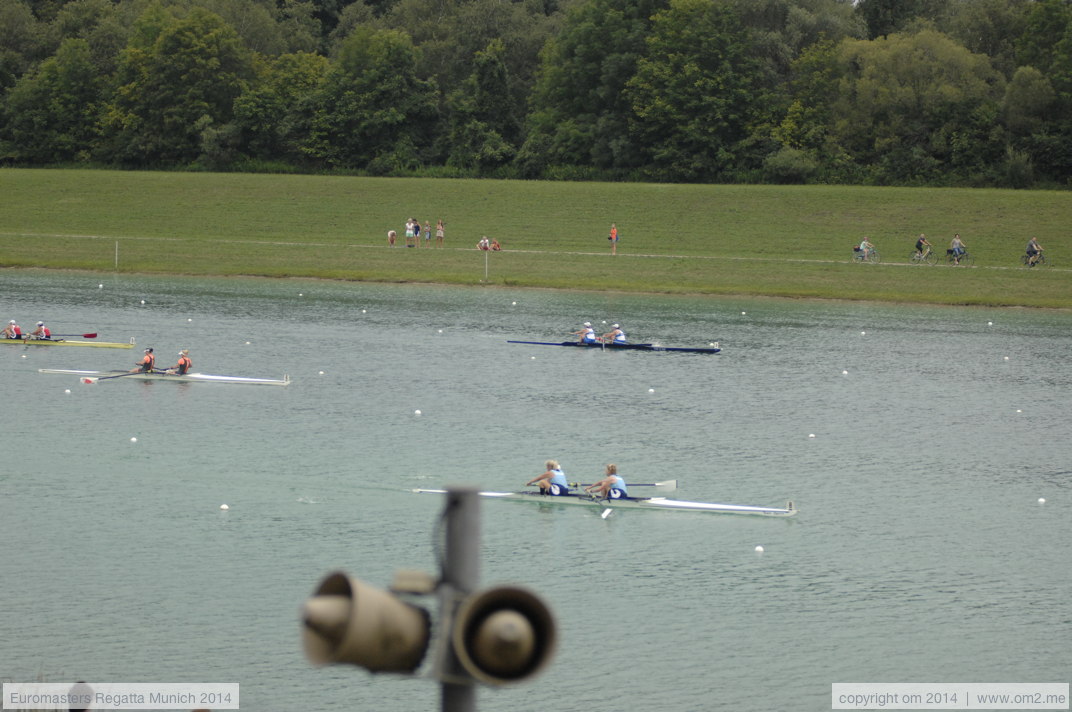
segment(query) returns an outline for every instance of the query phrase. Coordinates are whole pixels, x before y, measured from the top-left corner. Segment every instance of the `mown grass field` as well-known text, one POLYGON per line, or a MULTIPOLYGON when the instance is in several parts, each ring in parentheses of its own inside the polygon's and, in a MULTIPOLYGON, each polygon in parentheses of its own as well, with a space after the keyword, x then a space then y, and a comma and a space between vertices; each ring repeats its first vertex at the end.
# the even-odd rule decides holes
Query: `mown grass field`
POLYGON ((578 183, 68 170, 0 169, 0 266, 202 275, 296 276, 348 280, 482 284, 663 293, 738 294, 959 304, 1072 308, 1072 253, 1067 235, 1072 216, 1072 192, 824 186, 745 186, 578 183), (976 258, 975 268, 909 266, 908 257, 920 231, 943 253, 957 231, 976 258), (441 217, 447 224, 445 249, 404 248, 404 221, 410 217, 433 223, 441 217), (1018 260, 1032 234, 1042 243, 1053 266, 1028 270, 1018 260), (851 246, 868 234, 884 258, 877 266, 850 263, 851 246), (488 255, 474 248, 482 234, 500 240, 505 251, 488 255), (617 256, 611 256, 607 234, 612 221, 622 234, 617 256), (397 230, 399 247, 387 248, 387 230, 397 230))

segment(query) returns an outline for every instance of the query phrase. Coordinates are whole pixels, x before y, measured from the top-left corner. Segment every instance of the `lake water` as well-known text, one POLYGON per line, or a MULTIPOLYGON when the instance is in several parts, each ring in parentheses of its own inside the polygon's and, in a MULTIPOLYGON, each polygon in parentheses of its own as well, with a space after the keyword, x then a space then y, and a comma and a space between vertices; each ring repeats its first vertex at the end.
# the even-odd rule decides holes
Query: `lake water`
POLYGON ((440 705, 436 682, 307 664, 300 645, 299 608, 325 574, 340 569, 382 587, 399 567, 436 571, 433 541, 443 500, 410 490, 462 482, 498 490, 518 489, 555 457, 572 480, 592 481, 610 461, 632 482, 679 478, 681 499, 781 506, 792 498, 801 513, 789 520, 659 511, 594 511, 482 501, 482 582, 524 584, 551 602, 561 641, 551 666, 532 682, 478 693, 481 710, 827 710, 833 682, 1067 682, 1072 664, 1072 516, 1072 441, 1070 437, 1072 314, 1064 312, 356 284, 288 280, 152 278, 0 271, 3 315, 25 326, 45 318, 55 333, 98 332, 105 341, 138 340, 135 350, 1 346, 3 467, 0 471, 3 601, 0 616, 0 679, 5 681, 238 682, 248 710, 432 710, 440 705), (37 368, 132 368, 144 345, 154 347, 163 366, 188 347, 198 372, 294 379, 288 388, 112 381, 83 386, 76 377, 38 374, 37 368), (721 342, 723 354, 617 353, 507 344, 508 339, 559 341, 585 320, 620 323, 633 340, 685 346, 721 342))

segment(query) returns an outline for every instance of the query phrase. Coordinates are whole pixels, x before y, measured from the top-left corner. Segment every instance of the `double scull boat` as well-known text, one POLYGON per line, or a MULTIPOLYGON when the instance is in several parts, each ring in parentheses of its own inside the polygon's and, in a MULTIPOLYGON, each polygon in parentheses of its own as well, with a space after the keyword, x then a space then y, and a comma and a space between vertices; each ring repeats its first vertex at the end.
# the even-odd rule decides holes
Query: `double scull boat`
MULTIPOLYGON (((535 491, 517 492, 479 491, 481 497, 510 501, 531 502, 546 504, 579 505, 604 509, 652 509, 677 510, 776 517, 792 517, 798 512, 791 500, 784 508, 716 503, 710 503, 676 500, 663 497, 631 497, 623 499, 601 499, 582 494, 571 493, 567 495, 553 496, 543 495, 535 491)), ((412 489, 413 493, 445 494, 447 490, 437 489, 412 489)))
POLYGON ((132 337, 129 342, 100 342, 84 340, 48 339, 0 339, 0 344, 4 344, 34 346, 76 346, 106 348, 129 349, 133 348, 136 340, 132 337))
POLYGON ((116 370, 110 371, 80 370, 48 369, 39 369, 39 373, 81 376, 82 381, 86 383, 94 383, 99 380, 123 378, 128 380, 185 382, 220 383, 237 384, 285 386, 290 384, 290 376, 286 374, 282 380, 272 379, 231 376, 213 375, 198 373, 189 373, 182 375, 166 373, 162 371, 158 371, 147 373, 116 370))
POLYGON ((650 343, 621 343, 607 342, 587 343, 574 341, 558 342, 547 342, 508 340, 507 343, 537 345, 589 348, 608 350, 654 351, 665 352, 694 353, 715 354, 720 353, 721 349, 716 341, 708 347, 668 347, 650 343))

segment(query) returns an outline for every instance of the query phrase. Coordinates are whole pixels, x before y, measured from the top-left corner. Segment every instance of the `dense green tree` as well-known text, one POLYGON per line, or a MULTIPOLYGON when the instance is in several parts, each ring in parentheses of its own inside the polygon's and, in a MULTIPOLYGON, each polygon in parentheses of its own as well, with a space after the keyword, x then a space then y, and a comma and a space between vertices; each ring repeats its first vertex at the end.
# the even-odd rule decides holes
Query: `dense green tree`
POLYGON ((47 26, 36 19, 28 4, 23 0, 0 0, 0 90, 13 85, 18 78, 36 62, 45 58, 49 53, 50 40, 47 26))
POLYGON ((253 85, 235 101, 235 125, 240 133, 240 150, 249 157, 269 161, 287 161, 297 165, 304 165, 310 158, 303 149, 320 106, 319 99, 330 65, 326 58, 312 53, 297 53, 284 55, 264 62, 253 85))
POLYGON ((432 140, 432 130, 438 119, 438 99, 434 82, 420 79, 416 71, 419 51, 408 36, 401 32, 359 27, 342 44, 335 64, 325 82, 321 97, 322 109, 318 112, 307 149, 311 155, 333 166, 365 169, 375 173, 385 173, 416 168, 423 163, 432 140))
POLYGON ((889 182, 943 180, 949 172, 962 176, 1001 157, 1004 138, 994 133, 1005 83, 985 56, 973 54, 941 33, 926 31, 913 35, 896 34, 873 42, 843 40, 839 49, 838 93, 831 107, 832 133, 858 163, 872 167, 876 180, 889 182))
POLYGON ((731 6, 712 0, 671 0, 670 8, 655 15, 646 55, 638 61, 636 74, 626 85, 633 112, 630 122, 630 134, 641 149, 645 162, 645 173, 658 180, 688 181, 717 179, 731 173, 736 166, 738 143, 748 135, 748 124, 756 109, 753 100, 758 98, 754 90, 763 69, 752 51, 748 35, 731 6))
POLYGON ((120 161, 145 164, 187 162, 201 154, 201 135, 204 130, 231 122, 234 99, 240 95, 252 73, 250 56, 235 31, 218 16, 200 8, 194 8, 185 18, 179 19, 157 8, 152 8, 141 17, 121 58, 118 87, 104 120, 111 141, 105 146, 108 156, 120 161))
POLYGON ((503 98, 509 95, 509 74, 504 60, 505 48, 501 40, 493 40, 485 50, 476 54, 473 72, 460 89, 453 93, 450 100, 451 126, 447 164, 452 166, 490 168, 505 164, 513 158, 515 142, 520 128, 514 107, 503 98))
POLYGON ((944 12, 947 0, 858 0, 855 5, 857 11, 867 24, 869 38, 874 39, 905 30, 912 22, 920 19, 935 20, 944 12))
POLYGON ((561 165, 594 166, 598 168, 630 168, 641 165, 640 148, 629 134, 629 118, 632 112, 631 101, 626 95, 626 85, 636 72, 638 60, 647 52, 646 39, 651 30, 652 15, 668 6, 668 0, 589 0, 569 13, 561 32, 549 41, 543 52, 540 72, 532 99, 529 135, 519 157, 523 170, 530 174, 538 174, 548 166, 561 165))
POLYGON ((58 12, 52 24, 57 38, 81 38, 87 41, 94 64, 102 75, 108 75, 114 72, 117 66, 119 53, 126 45, 130 28, 112 0, 75 0, 63 6, 58 12))
POLYGON ((938 24, 938 28, 962 44, 973 53, 987 55, 995 68, 1009 78, 1016 69, 1016 44, 1024 30, 1027 10, 1033 0, 950 0, 946 12, 938 24))
POLYGON ((42 63, 38 69, 23 76, 7 95, 5 105, 5 132, 8 145, 8 155, 15 160, 36 163, 53 163, 87 158, 96 136, 101 81, 92 60, 88 43, 80 39, 68 39, 62 43, 56 55, 42 63))

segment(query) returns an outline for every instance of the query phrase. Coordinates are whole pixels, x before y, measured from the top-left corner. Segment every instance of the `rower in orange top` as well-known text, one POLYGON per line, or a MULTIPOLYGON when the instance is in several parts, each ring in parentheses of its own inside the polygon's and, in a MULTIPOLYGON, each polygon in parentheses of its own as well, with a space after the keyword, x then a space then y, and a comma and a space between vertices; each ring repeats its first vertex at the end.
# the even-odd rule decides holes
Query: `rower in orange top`
POLYGON ((144 351, 144 358, 138 363, 136 367, 130 370, 131 373, 137 372, 148 373, 152 373, 155 366, 155 358, 152 348, 146 348, 144 351))
POLYGON ((178 363, 173 367, 166 369, 166 373, 181 375, 185 375, 192 366, 192 362, 189 356, 189 351, 185 349, 178 353, 178 363))

